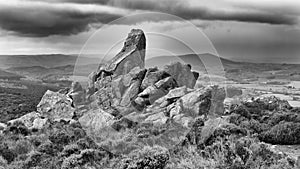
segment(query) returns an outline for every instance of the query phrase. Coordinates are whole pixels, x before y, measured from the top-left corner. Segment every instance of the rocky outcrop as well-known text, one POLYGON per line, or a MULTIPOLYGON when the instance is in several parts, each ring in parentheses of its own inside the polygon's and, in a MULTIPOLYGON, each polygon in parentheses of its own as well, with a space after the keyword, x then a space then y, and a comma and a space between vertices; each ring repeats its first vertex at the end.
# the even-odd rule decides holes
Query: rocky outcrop
MULTIPOLYGON (((93 88, 88 91, 92 109, 79 118, 81 125, 91 134, 99 133, 102 136, 109 137, 112 133, 127 130, 135 130, 141 126, 154 126, 160 128, 164 126, 175 126, 155 134, 159 136, 156 141, 169 146, 172 146, 179 142, 181 137, 187 133, 192 125, 196 117, 201 116, 204 118, 210 114, 219 113, 223 110, 216 107, 223 106, 220 102, 224 101, 224 89, 212 86, 204 88, 193 89, 197 80, 199 73, 191 71, 191 66, 180 63, 174 63, 165 66, 164 70, 160 70, 156 67, 147 69, 144 68, 145 40, 144 34, 139 30, 132 30, 127 38, 123 48, 119 54, 105 65, 101 66, 97 72, 90 75, 90 82, 89 86, 93 88), (215 107, 211 108, 214 103, 215 107)), ((152 132, 147 129, 144 134, 137 134, 139 138, 148 138, 152 132)))
MULTIPOLYGON (((138 132, 137 138, 150 138, 152 132, 159 137, 155 140, 168 147, 172 146, 179 142, 181 137, 185 135, 191 128, 196 118, 200 116, 204 118, 211 114, 216 114, 221 113, 222 109, 218 109, 224 100, 224 89, 213 86, 194 89, 199 73, 191 71, 191 66, 180 63, 173 63, 167 66, 162 70, 155 67, 147 69, 144 68, 146 42, 144 33, 140 30, 134 30, 130 32, 122 49, 114 58, 103 65, 96 71, 90 74, 89 79, 89 85, 87 92, 82 88, 80 84, 76 82, 72 84, 71 89, 65 91, 57 92, 47 91, 37 107, 39 113, 43 116, 51 120, 70 119, 78 120, 81 125, 92 138, 112 139, 115 133, 125 130, 131 130, 131 132, 138 132), (155 128, 164 128, 168 126, 165 130, 157 131, 149 130, 139 131, 139 129, 149 125, 155 128), (81 103, 88 104, 82 107, 81 103)), ((140 144, 146 144, 142 140, 140 144)), ((39 125, 39 120, 35 122, 39 125)))
POLYGON ((71 119, 74 115, 75 109, 73 105, 72 104, 72 99, 68 97, 69 96, 57 92, 53 92, 48 90, 44 95, 41 100, 39 104, 37 106, 37 110, 41 115, 50 119, 71 119))

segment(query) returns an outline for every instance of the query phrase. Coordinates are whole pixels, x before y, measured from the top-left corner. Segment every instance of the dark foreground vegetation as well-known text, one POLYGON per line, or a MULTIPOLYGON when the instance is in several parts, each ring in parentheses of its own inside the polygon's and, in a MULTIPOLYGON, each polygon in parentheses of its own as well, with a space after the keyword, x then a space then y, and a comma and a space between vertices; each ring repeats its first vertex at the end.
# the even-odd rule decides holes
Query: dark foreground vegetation
MULTIPOLYGON (((123 169, 160 169, 164 168, 171 169, 181 169, 186 168, 191 169, 202 168, 214 169, 218 168, 227 169, 297 169, 296 161, 283 154, 277 153, 266 143, 277 144, 299 144, 300 136, 300 119, 299 110, 284 105, 284 103, 270 103, 265 100, 257 100, 250 103, 246 102, 239 105, 233 105, 230 114, 221 118, 207 120, 202 118, 197 118, 191 130, 183 141, 176 146, 170 149, 159 146, 146 146, 141 149, 137 149, 127 154, 113 154, 97 144, 86 133, 78 122, 74 121, 49 121, 43 129, 39 130, 28 129, 20 121, 10 125, 3 133, 0 138, 0 167, 7 169, 27 169, 31 168, 42 169, 55 169, 59 168, 66 169, 72 168, 83 169, 96 169, 100 168, 123 169)), ((130 134, 124 136, 124 142, 126 142, 125 138, 129 139, 130 134)))

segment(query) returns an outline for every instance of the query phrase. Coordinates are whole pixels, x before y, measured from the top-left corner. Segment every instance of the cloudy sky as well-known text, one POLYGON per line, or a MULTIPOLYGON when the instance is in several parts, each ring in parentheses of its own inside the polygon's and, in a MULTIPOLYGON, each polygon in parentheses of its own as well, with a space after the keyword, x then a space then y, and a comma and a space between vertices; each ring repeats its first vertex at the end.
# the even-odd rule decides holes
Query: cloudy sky
MULTIPOLYGON (((245 1, 237 0, 128 0, 0 0, 0 54, 4 55, 23 54, 46 54, 53 53, 78 54, 83 46, 90 36, 94 34, 99 28, 121 17, 147 12, 163 12, 178 16, 194 24, 207 35, 219 54, 223 57, 238 60, 257 62, 300 63, 300 1, 296 0, 249 0, 245 1)), ((173 20, 157 18, 147 22, 147 18, 142 18, 143 24, 150 33, 156 30, 168 32, 176 30, 191 37, 191 32, 184 30, 185 25, 173 20)), ((102 39, 100 44, 95 45, 95 48, 108 47, 113 43, 110 37, 123 36, 129 29, 140 26, 136 24, 123 22, 112 26, 119 27, 110 32, 106 32, 106 39, 102 39)), ((178 52, 178 48, 175 44, 174 51, 178 52)), ((194 40, 195 45, 198 42, 194 40)), ((167 50, 172 50, 171 47, 167 50)))

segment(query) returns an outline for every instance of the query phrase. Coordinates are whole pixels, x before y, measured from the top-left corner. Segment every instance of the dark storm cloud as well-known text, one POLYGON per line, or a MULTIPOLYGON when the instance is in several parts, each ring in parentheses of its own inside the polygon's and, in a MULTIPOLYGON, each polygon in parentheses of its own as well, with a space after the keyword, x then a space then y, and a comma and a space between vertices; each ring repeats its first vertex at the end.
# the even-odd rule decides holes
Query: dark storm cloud
MULTIPOLYGON (((266 7, 256 8, 250 5, 241 7, 241 6, 231 4, 233 0, 217 0, 217 2, 211 2, 211 0, 123 0, 25 0, 0 0, 0 28, 13 33, 23 36, 30 36, 43 37, 53 35, 68 35, 77 34, 88 30, 94 25, 99 25, 107 23, 125 15, 133 13, 137 10, 142 11, 155 11, 173 14, 188 20, 196 19, 207 20, 214 20, 233 21, 257 23, 275 24, 292 25, 297 24, 298 16, 294 13, 290 14, 287 12, 272 12, 272 6, 265 11, 266 7)), ((289 7, 285 7, 284 11, 288 11, 289 7)), ((259 1, 251 0, 257 2, 259 1)))
POLYGON ((108 4, 124 8, 164 12, 176 15, 185 19, 193 19, 216 20, 233 21, 248 22, 252 22, 272 24, 276 24, 293 25, 297 23, 297 16, 285 14, 286 13, 274 13, 271 11, 265 11, 264 9, 256 10, 248 9, 245 7, 244 9, 240 8, 234 8, 231 6, 221 6, 225 4, 218 5, 218 3, 212 3, 208 1, 204 0, 199 0, 197 4, 196 1, 192 1, 188 4, 189 0, 161 0, 159 3, 155 0, 110 0, 108 4), (195 3, 195 5, 192 4, 195 3))
POLYGON ((84 5, 71 3, 63 4, 54 4, 35 2, 28 2, 14 1, 19 4, 0 4, 0 27, 5 30, 9 31, 22 36, 30 36, 43 37, 51 35, 67 35, 76 34, 88 30, 93 24, 97 24, 106 23, 118 18, 126 14, 125 10, 104 6, 84 5))

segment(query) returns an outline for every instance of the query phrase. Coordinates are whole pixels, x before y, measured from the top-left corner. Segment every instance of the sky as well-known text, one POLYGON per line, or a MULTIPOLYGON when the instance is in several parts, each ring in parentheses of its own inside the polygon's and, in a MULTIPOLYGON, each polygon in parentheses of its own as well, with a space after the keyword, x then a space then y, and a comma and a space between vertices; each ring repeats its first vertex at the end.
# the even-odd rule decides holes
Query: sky
POLYGON ((187 53, 189 51, 176 44, 175 39, 171 40, 165 37, 158 38, 154 33, 179 35, 186 38, 190 45, 203 49, 198 52, 210 52, 214 49, 222 57, 240 61, 259 62, 292 63, 300 63, 300 0, 249 0, 245 1, 237 0, 123 0, 0 0, 0 55, 43 54, 61 53, 66 54, 78 54, 84 51, 82 46, 89 46, 90 52, 104 53, 115 44, 118 38, 120 46, 128 31, 132 28, 143 28, 148 38, 147 43, 152 50, 149 55, 158 55, 187 53), (119 18, 141 14, 147 12, 165 12, 179 17, 183 20, 174 20, 170 17, 142 17, 137 19, 141 23, 131 22, 118 22, 119 18), (202 32, 202 36, 194 36, 194 31, 187 29, 186 22, 190 22, 202 32), (99 34, 99 29, 103 29, 109 24, 104 36, 99 34), (97 41, 91 42, 94 36, 98 36, 97 41))

